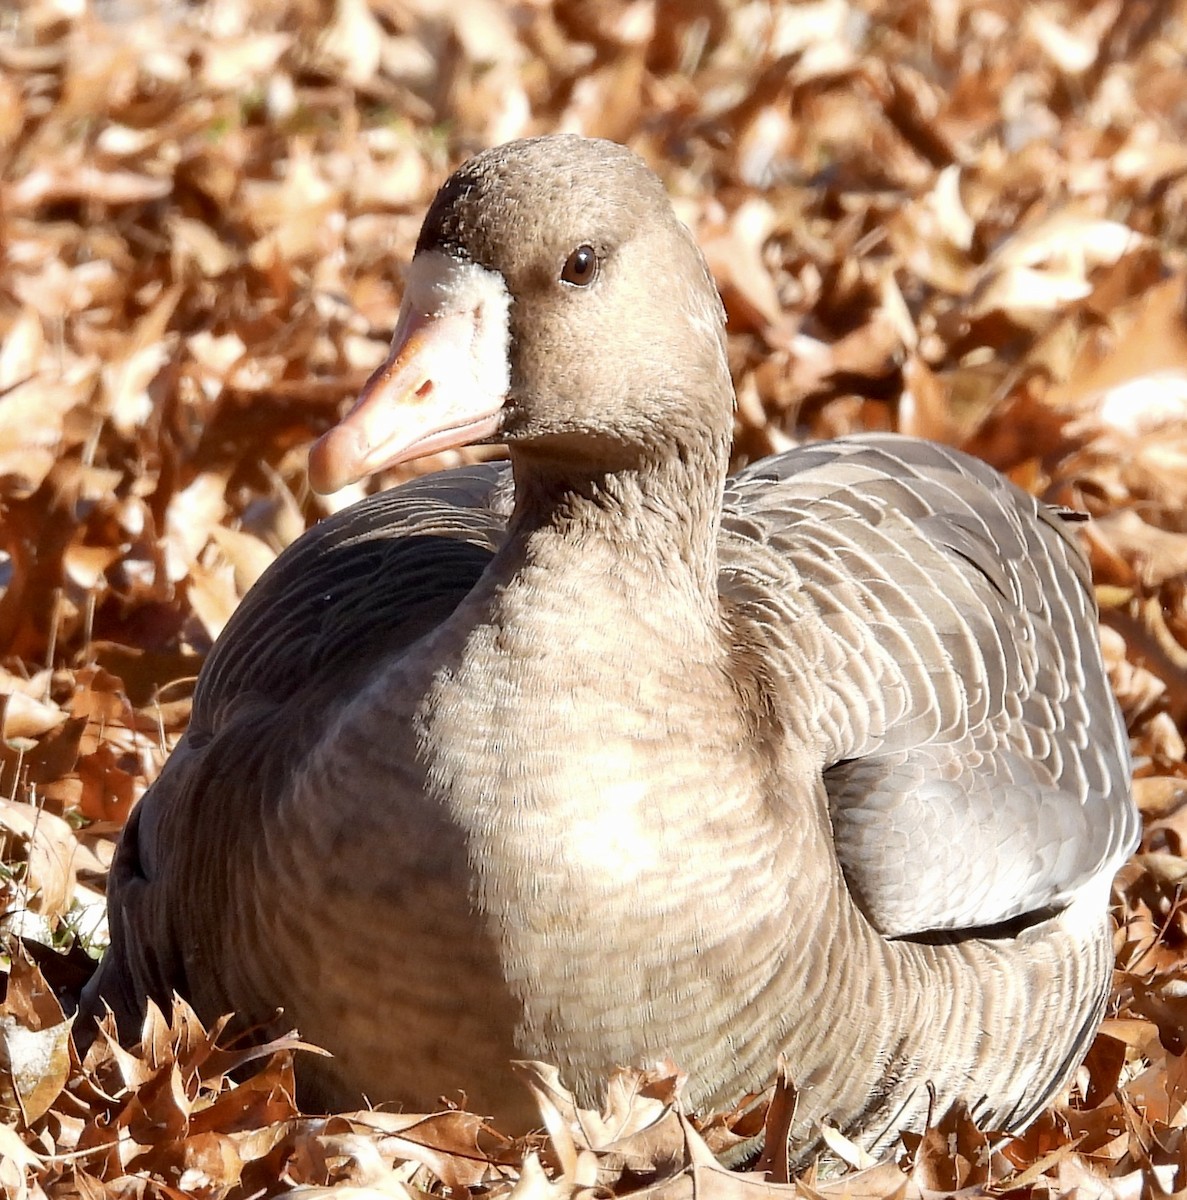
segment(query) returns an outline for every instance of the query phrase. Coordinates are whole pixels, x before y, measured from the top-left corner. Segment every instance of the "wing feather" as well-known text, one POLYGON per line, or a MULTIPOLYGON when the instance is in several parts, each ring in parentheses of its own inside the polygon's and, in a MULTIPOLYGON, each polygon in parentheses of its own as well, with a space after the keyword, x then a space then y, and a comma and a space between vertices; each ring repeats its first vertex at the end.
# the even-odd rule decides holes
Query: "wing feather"
POLYGON ((793 736, 824 738, 821 756, 840 862, 853 893, 874 924, 890 936, 982 927, 1069 902, 1078 890, 1114 870, 1137 842, 1137 815, 1129 798, 1128 741, 1101 664, 1094 602, 1086 563, 1064 521, 985 465, 949 448, 888 435, 868 435, 808 446, 763 462, 733 478, 727 489, 721 556, 723 598, 748 610, 763 633, 772 676, 790 682, 793 736))

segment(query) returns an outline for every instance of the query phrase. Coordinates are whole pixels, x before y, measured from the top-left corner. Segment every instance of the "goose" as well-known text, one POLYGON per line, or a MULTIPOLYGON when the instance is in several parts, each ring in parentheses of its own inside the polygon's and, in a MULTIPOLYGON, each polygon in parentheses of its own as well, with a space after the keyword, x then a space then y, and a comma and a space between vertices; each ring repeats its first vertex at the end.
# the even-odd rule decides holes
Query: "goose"
POLYGON ((88 1013, 113 1010, 122 1035, 135 1036, 147 1004, 181 994, 206 1021, 234 1012, 239 1029, 298 1031, 332 1056, 300 1056, 305 1101, 335 1109, 368 1100, 420 1110, 452 1095, 512 1126, 538 1123, 511 1061, 545 1059, 586 1105, 616 1067, 670 1058, 688 1075, 683 1098, 691 1110, 721 1110, 769 1084, 780 1056, 799 1093, 789 1141, 795 1165, 820 1154, 826 1124, 875 1153, 960 1102, 989 1128, 1019 1130, 1070 1080, 1101 1020, 1111 976, 1110 883, 1138 837, 1126 735, 1102 666, 1088 566, 1066 521, 981 462, 944 446, 884 433, 801 446, 727 475, 734 406, 721 302, 700 252, 651 170, 626 147, 571 135, 517 141, 477 154, 448 179, 426 212, 390 351, 347 416, 311 449, 310 481, 324 493, 409 460, 468 444, 505 443, 510 460, 422 475, 325 518, 284 552, 244 600, 204 664, 188 730, 126 825, 108 886, 111 944, 84 999, 88 1013))

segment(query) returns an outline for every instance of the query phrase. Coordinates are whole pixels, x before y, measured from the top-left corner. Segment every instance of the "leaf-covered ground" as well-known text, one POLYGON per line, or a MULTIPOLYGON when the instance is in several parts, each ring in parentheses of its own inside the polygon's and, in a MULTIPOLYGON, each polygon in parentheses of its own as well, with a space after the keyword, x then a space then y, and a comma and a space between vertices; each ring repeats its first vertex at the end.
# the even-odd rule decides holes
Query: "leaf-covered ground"
MULTIPOLYGON (((1146 840, 1118 881, 1115 997, 1109 1018, 1067 1100, 1017 1140, 988 1139, 957 1116, 872 1172, 800 1187, 862 1197, 947 1191, 1140 1196, 1187 1192, 1187 919, 1182 901, 1187 826, 1187 5, 1181 0, 519 0, 18 0, 0 8, 0 884, 12 972, 0 1020, 0 1183, 8 1196, 244 1196, 337 1186, 393 1195, 572 1197, 576 1193, 757 1194, 782 1185, 777 1157, 764 1177, 725 1175, 707 1152, 764 1120, 763 1112, 710 1120, 697 1132, 673 1110, 674 1072, 619 1078, 604 1116, 578 1115, 544 1068, 525 1070, 549 1134, 517 1145, 465 1112, 302 1116, 291 1100, 291 1044, 246 1054, 217 1044, 184 1010, 152 1022, 138 1051, 101 1039, 80 1064, 61 1016, 103 935, 102 886, 118 830, 185 726, 194 673, 250 583, 327 505, 308 490, 303 455, 383 355, 421 213, 448 168, 477 148, 528 133, 567 129, 628 141, 654 164, 706 251, 728 306, 740 460, 859 428, 895 428, 968 447, 1043 497, 1084 510, 1110 673, 1131 732, 1146 840)), ((792 1096, 781 1091, 764 1118, 777 1132, 792 1096)))

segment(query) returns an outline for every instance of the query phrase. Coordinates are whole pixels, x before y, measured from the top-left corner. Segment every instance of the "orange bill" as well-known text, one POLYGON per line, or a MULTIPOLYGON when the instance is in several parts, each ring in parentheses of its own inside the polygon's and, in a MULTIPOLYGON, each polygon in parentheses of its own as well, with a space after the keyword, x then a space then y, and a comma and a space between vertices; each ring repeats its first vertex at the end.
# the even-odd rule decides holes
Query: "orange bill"
POLYGON ((341 422, 320 438, 309 454, 309 479, 316 492, 331 493, 374 472, 422 456, 487 440, 498 433, 503 399, 475 378, 482 364, 475 361, 479 312, 450 312, 429 316, 409 308, 402 315, 388 356, 366 382, 355 405, 341 422))

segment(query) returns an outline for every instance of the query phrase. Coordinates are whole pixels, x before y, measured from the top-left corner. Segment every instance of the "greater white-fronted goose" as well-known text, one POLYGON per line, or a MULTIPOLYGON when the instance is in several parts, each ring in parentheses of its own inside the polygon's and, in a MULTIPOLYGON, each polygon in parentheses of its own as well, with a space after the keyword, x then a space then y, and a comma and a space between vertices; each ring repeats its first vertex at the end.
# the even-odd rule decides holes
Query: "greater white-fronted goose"
POLYGON ((688 1074, 689 1106, 716 1109, 769 1082, 781 1053, 800 1094, 792 1136, 800 1162, 816 1150, 823 1120, 876 1151, 925 1119, 932 1087, 939 1111, 961 1099, 991 1127, 1019 1128, 1061 1087, 1084 1055, 1101 1015, 1110 978, 1109 883, 1138 836, 1125 734, 1102 669, 1087 565, 1063 520, 981 463, 937 445, 890 436, 857 437, 790 451, 726 478, 733 408, 720 301, 698 250, 644 163, 619 145, 567 136, 512 143, 476 156, 445 183, 423 224, 391 353, 350 415, 313 449, 310 475, 323 491, 417 455, 483 440, 507 442, 511 463, 446 471, 374 496, 321 523, 285 552, 243 603, 205 664, 188 733, 130 820, 109 885, 112 944, 90 991, 135 1032, 147 998, 182 993, 207 1020, 233 1010, 242 1026, 298 1030, 335 1055, 300 1062, 308 1095, 327 1106, 386 1100, 421 1109, 450 1092, 509 1123, 531 1121, 530 1100, 507 1066, 512 1058, 548 1059, 587 1103, 613 1067, 670 1055, 688 1074))

